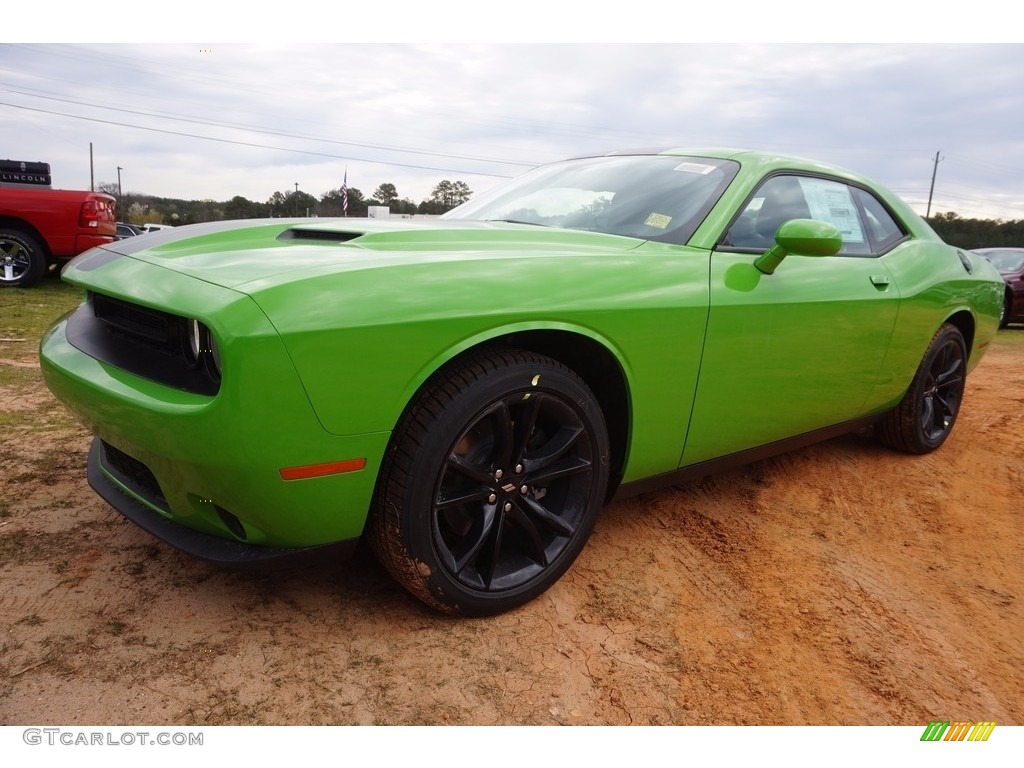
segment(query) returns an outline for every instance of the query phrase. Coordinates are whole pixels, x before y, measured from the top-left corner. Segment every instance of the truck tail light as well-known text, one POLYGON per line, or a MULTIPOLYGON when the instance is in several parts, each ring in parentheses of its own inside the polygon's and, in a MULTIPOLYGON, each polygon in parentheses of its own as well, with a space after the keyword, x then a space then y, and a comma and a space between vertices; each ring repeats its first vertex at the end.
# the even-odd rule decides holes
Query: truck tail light
POLYGON ((79 222, 79 227, 94 228, 98 228, 100 222, 113 222, 115 217, 113 206, 104 200, 87 200, 81 206, 79 222))
POLYGON ((99 226, 100 213, 99 202, 90 200, 83 203, 80 212, 79 227, 86 227, 95 228, 99 226))

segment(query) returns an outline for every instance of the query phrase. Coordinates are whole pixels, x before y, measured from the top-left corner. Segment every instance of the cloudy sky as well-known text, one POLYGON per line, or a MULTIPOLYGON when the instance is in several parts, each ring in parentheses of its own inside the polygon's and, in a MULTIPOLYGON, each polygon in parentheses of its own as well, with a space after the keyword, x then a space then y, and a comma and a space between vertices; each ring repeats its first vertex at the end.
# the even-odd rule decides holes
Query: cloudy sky
POLYGON ((236 195, 263 202, 275 192, 299 189, 316 196, 340 186, 347 169, 348 183, 369 197, 380 183, 395 183, 400 196, 420 202, 441 179, 463 180, 477 193, 534 165, 574 155, 632 147, 723 146, 770 149, 836 163, 875 177, 924 214, 935 160, 939 156, 932 212, 954 211, 965 217, 1024 219, 1024 44, 866 44, 530 43, 444 41, 440 43, 20 43, 0 43, 0 157, 50 162, 55 187, 89 188, 91 141, 96 182, 116 182, 119 165, 124 191, 179 198, 226 200, 236 195))

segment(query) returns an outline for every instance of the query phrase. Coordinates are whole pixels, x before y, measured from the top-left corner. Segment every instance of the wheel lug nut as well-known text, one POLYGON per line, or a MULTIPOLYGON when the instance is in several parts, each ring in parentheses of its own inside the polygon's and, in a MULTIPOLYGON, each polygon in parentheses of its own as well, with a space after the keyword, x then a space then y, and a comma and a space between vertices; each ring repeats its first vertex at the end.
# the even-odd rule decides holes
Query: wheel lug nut
POLYGON ((492 504, 496 502, 497 498, 496 494, 491 493, 488 498, 488 502, 492 504))
POLYGON ((528 493, 529 490, 527 485, 523 485, 522 487, 521 485, 520 492, 524 495, 528 493))
POLYGON ((500 480, 503 476, 503 471, 499 469, 495 472, 494 476, 496 480, 500 480))
POLYGON ((504 506, 504 510, 505 512, 509 512, 511 511, 512 507, 511 503, 506 503, 504 506))
POLYGON ((515 473, 517 474, 521 474, 523 470, 523 465, 521 464, 517 464, 515 468, 515 473))

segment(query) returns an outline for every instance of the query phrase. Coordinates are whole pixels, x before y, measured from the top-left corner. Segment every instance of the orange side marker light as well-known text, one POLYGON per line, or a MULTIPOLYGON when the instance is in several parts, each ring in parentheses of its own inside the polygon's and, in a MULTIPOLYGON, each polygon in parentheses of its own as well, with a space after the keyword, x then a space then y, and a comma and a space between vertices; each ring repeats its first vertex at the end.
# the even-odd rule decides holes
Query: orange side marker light
POLYGON ((366 464, 366 458, 354 459, 288 468, 283 468, 279 470, 282 480, 297 480, 358 471, 362 470, 366 464))

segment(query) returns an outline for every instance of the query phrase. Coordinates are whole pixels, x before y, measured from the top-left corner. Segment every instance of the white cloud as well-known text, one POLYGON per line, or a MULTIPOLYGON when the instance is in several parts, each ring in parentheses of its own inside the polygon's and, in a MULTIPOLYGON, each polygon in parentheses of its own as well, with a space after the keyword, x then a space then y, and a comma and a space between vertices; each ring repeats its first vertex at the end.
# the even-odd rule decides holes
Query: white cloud
MULTIPOLYGON (((171 197, 267 199, 274 191, 299 188, 317 196, 338 186, 347 167, 349 183, 369 195, 382 182, 394 182, 401 196, 421 200, 441 178, 462 179, 479 192, 530 164, 588 152, 627 147, 725 145, 785 151, 845 165, 889 184, 923 212, 936 150, 941 154, 933 209, 982 216, 1024 219, 1024 145, 1019 134, 1024 45, 695 45, 320 44, 287 42, 279 44, 0 45, 0 108, 6 157, 50 162, 58 186, 89 186, 89 142, 93 143, 97 181, 115 181, 118 165, 127 190, 171 197)), ((326 19, 314 38, 333 28, 336 37, 366 37, 326 19)))

